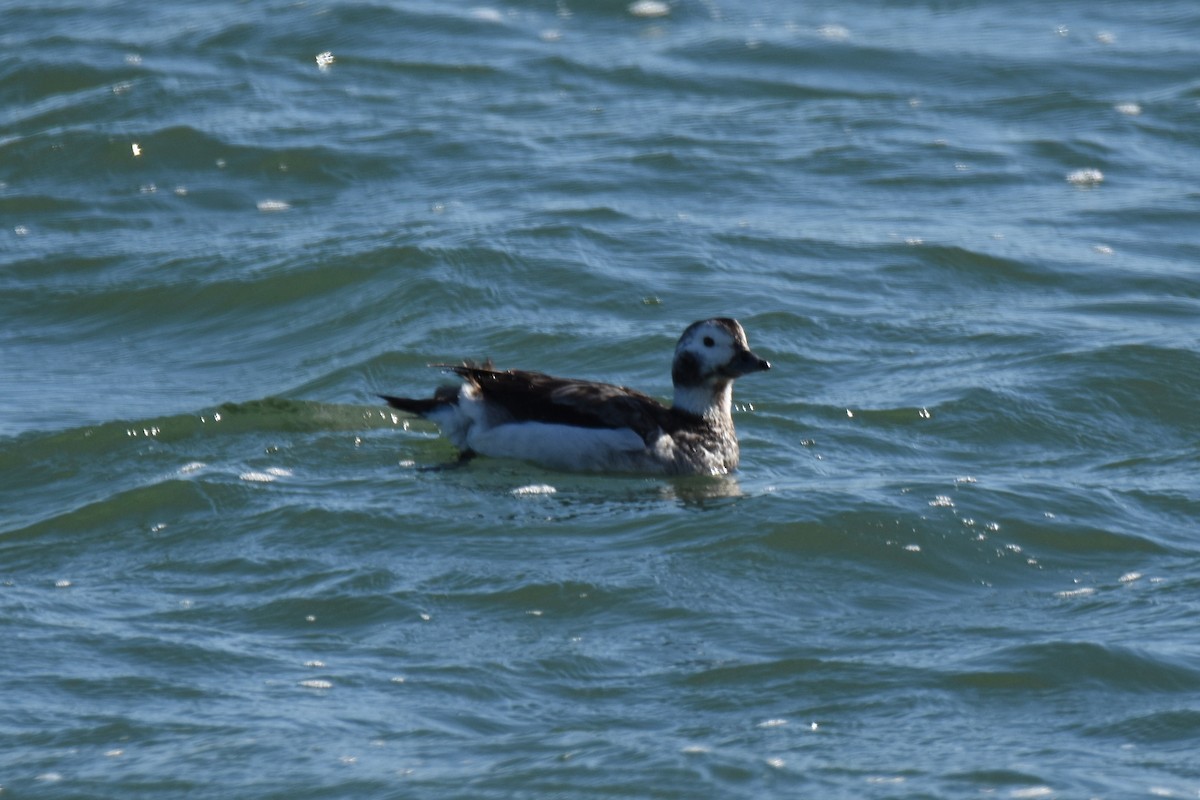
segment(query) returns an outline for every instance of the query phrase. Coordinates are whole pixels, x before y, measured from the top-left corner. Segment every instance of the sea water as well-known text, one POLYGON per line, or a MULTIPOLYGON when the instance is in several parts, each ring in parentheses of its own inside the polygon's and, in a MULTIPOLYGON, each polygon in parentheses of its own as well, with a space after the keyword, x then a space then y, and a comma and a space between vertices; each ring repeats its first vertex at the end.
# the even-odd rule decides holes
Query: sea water
POLYGON ((636 2, 88 2, 15 0, 0 7, 0 778, 4 797, 159 798, 1196 797, 1200 792, 1200 192, 1200 7, 1191 2, 636 2), (447 378, 426 365, 469 359, 619 383, 667 399, 672 345, 687 323, 708 316, 736 316, 773 370, 740 380, 735 398, 742 470, 714 480, 565 474, 498 459, 445 470, 456 454, 431 425, 386 410, 376 393, 426 395, 447 378))

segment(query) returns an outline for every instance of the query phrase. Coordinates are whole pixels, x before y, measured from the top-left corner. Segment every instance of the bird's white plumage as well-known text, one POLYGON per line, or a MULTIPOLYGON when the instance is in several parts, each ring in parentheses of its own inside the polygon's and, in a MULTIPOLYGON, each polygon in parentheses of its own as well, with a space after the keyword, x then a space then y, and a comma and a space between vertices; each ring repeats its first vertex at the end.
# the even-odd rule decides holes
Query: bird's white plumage
POLYGON ((577 471, 626 471, 634 467, 635 462, 641 459, 647 447, 641 437, 630 428, 611 429, 585 428, 567 425, 530 422, 521 422, 474 429, 468 437, 469 448, 478 454, 496 457, 515 458, 535 462, 554 469, 577 471))
POLYGON ((676 386, 673 399, 673 407, 689 411, 703 417, 719 419, 731 417, 732 409, 732 383, 716 391, 710 386, 676 386))

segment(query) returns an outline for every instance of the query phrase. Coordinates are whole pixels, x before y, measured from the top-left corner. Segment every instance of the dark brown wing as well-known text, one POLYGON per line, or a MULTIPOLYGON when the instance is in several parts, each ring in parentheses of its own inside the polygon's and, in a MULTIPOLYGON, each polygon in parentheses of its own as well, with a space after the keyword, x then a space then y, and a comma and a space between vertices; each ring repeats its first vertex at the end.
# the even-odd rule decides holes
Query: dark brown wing
POLYGON ((630 428, 648 442, 657 431, 673 427, 671 410, 653 398, 634 390, 610 384, 554 377, 536 372, 517 370, 501 371, 470 366, 439 365, 462 376, 477 386, 487 400, 501 407, 516 420, 570 425, 589 428, 630 428))

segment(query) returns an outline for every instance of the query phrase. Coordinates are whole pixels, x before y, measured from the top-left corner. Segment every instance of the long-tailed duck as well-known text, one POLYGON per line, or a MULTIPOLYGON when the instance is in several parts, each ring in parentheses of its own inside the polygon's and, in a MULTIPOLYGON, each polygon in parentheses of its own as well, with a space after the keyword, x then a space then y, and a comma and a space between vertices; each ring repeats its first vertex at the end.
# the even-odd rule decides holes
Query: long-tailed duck
POLYGON ((430 400, 380 395, 391 406, 434 421, 467 460, 477 454, 527 460, 553 469, 676 474, 724 474, 739 466, 739 449, 731 413, 733 379, 770 368, 770 363, 751 352, 742 326, 732 318, 716 318, 694 322, 684 331, 676 346, 672 370, 675 402, 669 407, 640 392, 612 384, 554 377, 536 372, 516 370, 498 371, 487 365, 436 365, 462 376, 463 385, 440 387, 430 400))

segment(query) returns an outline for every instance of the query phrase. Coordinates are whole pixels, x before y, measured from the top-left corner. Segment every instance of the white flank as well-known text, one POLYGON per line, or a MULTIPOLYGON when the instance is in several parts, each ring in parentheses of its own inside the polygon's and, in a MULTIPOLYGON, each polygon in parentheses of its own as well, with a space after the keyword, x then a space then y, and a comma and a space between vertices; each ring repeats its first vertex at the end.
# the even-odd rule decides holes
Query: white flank
POLYGON ((470 449, 482 455, 529 460, 552 468, 570 470, 595 470, 618 469, 633 456, 644 453, 646 447, 641 437, 631 429, 605 429, 581 428, 568 425, 526 422, 505 424, 492 428, 473 426, 468 433, 467 442, 470 449))

